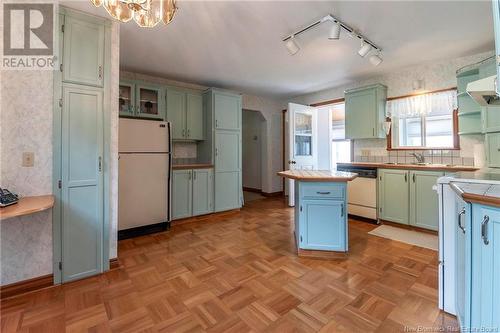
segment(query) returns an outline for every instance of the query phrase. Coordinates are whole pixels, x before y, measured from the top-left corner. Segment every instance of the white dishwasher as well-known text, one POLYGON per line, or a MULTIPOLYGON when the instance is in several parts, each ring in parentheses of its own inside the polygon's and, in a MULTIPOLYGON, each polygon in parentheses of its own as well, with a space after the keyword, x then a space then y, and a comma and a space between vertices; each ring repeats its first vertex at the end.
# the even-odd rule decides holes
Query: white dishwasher
POLYGON ((377 220, 377 169, 375 168, 346 165, 338 165, 337 170, 357 173, 358 177, 347 183, 348 199, 348 213, 351 215, 358 216, 374 220, 377 220))

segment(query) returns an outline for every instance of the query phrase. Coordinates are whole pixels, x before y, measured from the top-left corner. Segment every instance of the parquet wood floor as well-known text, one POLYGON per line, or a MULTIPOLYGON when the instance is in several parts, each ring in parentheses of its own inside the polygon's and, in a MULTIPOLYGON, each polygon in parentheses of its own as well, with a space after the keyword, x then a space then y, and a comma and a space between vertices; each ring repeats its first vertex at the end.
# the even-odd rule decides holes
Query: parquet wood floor
POLYGON ((287 207, 282 199, 270 198, 251 202, 238 213, 212 218, 207 221, 175 226, 167 232, 119 242, 120 268, 99 276, 4 300, 1 305, 1 332, 283 332, 408 332, 414 329, 423 328, 446 331, 456 329, 457 323, 454 317, 440 312, 437 306, 437 252, 366 234, 375 226, 351 219, 349 227, 350 255, 346 260, 325 260, 297 258, 293 238, 293 210, 287 207))

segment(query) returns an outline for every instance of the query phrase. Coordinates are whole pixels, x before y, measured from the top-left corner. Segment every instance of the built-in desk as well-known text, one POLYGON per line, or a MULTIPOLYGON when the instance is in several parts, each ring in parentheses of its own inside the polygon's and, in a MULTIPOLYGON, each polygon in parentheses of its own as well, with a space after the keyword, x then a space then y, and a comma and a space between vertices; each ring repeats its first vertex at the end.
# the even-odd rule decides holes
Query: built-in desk
POLYGON ((43 195, 41 196, 29 196, 20 198, 19 202, 13 205, 1 208, 0 209, 0 220, 27 215, 43 211, 52 208, 54 205, 54 195, 43 195))

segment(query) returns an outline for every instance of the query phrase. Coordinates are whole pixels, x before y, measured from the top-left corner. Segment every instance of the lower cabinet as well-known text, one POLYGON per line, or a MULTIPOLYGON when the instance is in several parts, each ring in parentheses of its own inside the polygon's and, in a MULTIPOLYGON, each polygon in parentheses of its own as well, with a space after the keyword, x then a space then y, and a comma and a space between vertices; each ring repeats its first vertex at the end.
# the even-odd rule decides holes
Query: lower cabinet
POLYGON ((295 230, 297 243, 299 248, 309 250, 338 251, 343 252, 347 251, 348 243, 347 239, 346 183, 297 182, 295 182, 296 186, 296 203, 295 214, 299 217, 295 219, 295 230))
POLYGON ((172 220, 205 214, 213 212, 213 169, 189 169, 187 170, 173 170, 172 189, 172 220))
POLYGON ((439 216, 438 212, 439 208, 438 196, 436 191, 432 187, 437 184, 437 178, 444 176, 444 172, 420 171, 412 171, 409 172, 410 178, 410 225, 418 227, 437 231, 438 229, 439 216))
POLYGON ((468 327, 471 322, 467 323, 468 315, 466 320, 466 313, 470 313, 470 302, 466 302, 470 297, 470 262, 471 258, 470 251, 470 243, 467 239, 471 234, 471 226, 470 205, 464 202, 461 198, 457 197, 455 205, 455 270, 456 274, 455 279, 455 310, 460 327, 468 327))
POLYGON ((466 271, 471 272, 471 283, 470 314, 470 329, 477 331, 498 331, 500 327, 500 245, 500 209, 481 205, 472 205, 472 231, 470 239, 471 243, 471 269, 466 271))
POLYGON ((438 230, 438 198, 437 193, 433 188, 438 178, 445 174, 442 172, 392 169, 379 169, 379 181, 378 185, 379 197, 379 218, 388 221, 433 230, 438 230))
POLYGON ((389 221, 404 224, 409 224, 409 197, 408 174, 408 170, 386 169, 379 169, 379 218, 389 221))

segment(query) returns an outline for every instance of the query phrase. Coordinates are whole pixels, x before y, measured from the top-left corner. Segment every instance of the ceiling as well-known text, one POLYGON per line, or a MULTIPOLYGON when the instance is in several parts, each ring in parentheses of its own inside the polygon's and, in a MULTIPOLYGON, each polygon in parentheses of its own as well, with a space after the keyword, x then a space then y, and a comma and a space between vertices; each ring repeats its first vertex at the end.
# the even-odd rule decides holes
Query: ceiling
MULTIPOLYGON (((252 1, 200 1, 178 0, 179 12, 169 26, 159 25, 153 29, 140 28, 133 22, 122 24, 120 35, 120 67, 124 69, 210 86, 234 89, 247 93, 278 98, 285 98, 315 91, 390 72, 394 70, 424 62, 469 55, 494 49, 491 1, 252 1), (384 62, 376 68, 365 59, 358 56, 359 42, 343 33, 338 41, 327 40, 328 23, 313 31, 309 31, 297 38, 302 48, 296 55, 291 56, 281 41, 283 37, 323 16, 331 13, 367 37, 383 49, 384 62)), ((104 14, 104 8, 94 9, 90 2, 78 2, 72 7, 104 14)))

